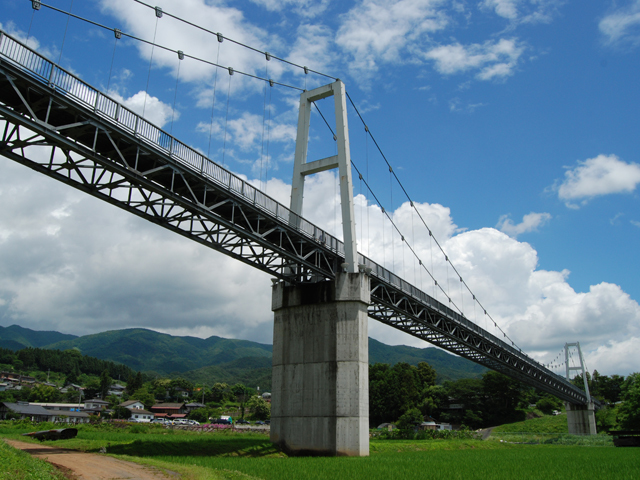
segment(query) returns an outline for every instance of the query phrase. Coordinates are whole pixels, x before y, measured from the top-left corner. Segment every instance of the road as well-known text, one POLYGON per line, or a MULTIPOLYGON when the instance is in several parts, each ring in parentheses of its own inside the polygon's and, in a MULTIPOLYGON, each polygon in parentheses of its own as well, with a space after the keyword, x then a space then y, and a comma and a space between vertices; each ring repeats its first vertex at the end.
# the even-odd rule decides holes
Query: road
POLYGON ((71 480, 118 480, 122 479, 149 480, 164 480, 171 479, 175 480, 180 477, 176 472, 164 471, 159 469, 113 458, 106 455, 86 453, 60 448, 5 439, 5 442, 14 447, 22 450, 38 458, 48 461, 59 469, 71 480))

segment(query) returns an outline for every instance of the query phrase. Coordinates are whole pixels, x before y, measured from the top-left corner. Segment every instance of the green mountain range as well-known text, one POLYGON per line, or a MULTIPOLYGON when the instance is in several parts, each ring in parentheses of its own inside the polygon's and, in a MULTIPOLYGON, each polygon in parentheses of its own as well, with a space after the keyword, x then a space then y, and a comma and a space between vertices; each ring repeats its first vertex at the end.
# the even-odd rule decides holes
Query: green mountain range
MULTIPOLYGON (((16 350, 29 347, 65 350, 74 348, 89 356, 124 364, 135 370, 161 376, 180 376, 195 382, 211 383, 215 382, 240 383, 253 387, 260 386, 263 391, 271 388, 271 366, 272 346, 244 340, 227 339, 215 336, 204 339, 186 336, 175 336, 139 328, 109 331, 85 336, 77 336, 53 332, 40 332, 14 325, 9 327, 0 327, 0 347, 16 350)), ((369 338, 369 362, 394 364, 404 362, 414 365, 424 361, 430 364, 438 373, 438 382, 463 378, 478 377, 488 369, 434 347, 419 348, 404 346, 390 346, 369 338)))

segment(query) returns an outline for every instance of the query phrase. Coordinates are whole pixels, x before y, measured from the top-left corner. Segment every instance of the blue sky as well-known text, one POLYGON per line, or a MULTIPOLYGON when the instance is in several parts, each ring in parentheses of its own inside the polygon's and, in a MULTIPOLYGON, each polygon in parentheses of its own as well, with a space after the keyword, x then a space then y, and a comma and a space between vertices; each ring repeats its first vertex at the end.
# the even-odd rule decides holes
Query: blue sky
MULTIPOLYGON (((636 278, 640 261, 639 156, 640 1, 452 0, 249 0, 243 1, 157 0, 153 5, 227 37, 342 80, 386 156, 454 264, 481 302, 515 342, 541 361, 550 362, 566 342, 581 341, 591 370, 624 374, 640 370, 640 287, 636 278)), ((0 323, 81 334, 109 329, 139 326, 177 334, 207 336, 211 334, 271 342, 269 278, 47 179, 5 159, 0 159, 0 258, 0 323), (250 287, 256 292, 254 304, 247 306, 240 292, 250 287)), ((30 1, 0 0, 1 27, 109 94, 177 136, 288 204, 299 92, 219 70, 190 58, 180 62, 175 53, 153 49, 127 37, 117 41, 111 32, 67 17, 46 7, 34 13, 30 1)), ((144 39, 187 54, 300 88, 314 88, 330 80, 237 46, 164 16, 156 22, 154 11, 132 0, 72 2, 75 14, 144 39)), ((352 158, 361 170, 369 169, 369 183, 443 286, 451 275, 404 199, 352 109, 349 113, 352 158)), ((430 292, 433 288, 382 220, 380 207, 355 183, 359 249, 430 292)), ((304 214, 329 231, 337 231, 335 176, 326 173, 309 179, 304 214)), ((317 115, 313 117, 309 160, 332 154, 335 148, 328 129, 317 115)), ((370 321, 370 334, 384 342, 425 346, 418 341, 370 321)), ((447 293, 482 327, 489 324, 453 286, 447 293)), ((68 12, 72 0, 50 0, 46 3, 68 12)), ((325 117, 332 114, 331 102, 319 102, 325 117)))

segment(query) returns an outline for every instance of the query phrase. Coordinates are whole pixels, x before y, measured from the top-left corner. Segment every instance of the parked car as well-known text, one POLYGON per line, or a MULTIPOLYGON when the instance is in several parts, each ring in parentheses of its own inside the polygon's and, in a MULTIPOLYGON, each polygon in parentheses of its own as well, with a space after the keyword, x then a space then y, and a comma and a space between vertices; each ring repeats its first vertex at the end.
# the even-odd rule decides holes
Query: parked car
POLYGON ((244 419, 240 419, 235 422, 238 424, 250 424, 250 422, 248 420, 244 419))
POLYGON ((189 419, 188 421, 187 419, 187 423, 190 425, 200 425, 200 423, 194 420, 189 419))
POLYGON ((211 420, 211 423, 221 425, 229 425, 233 423, 227 419, 221 418, 216 418, 211 420))

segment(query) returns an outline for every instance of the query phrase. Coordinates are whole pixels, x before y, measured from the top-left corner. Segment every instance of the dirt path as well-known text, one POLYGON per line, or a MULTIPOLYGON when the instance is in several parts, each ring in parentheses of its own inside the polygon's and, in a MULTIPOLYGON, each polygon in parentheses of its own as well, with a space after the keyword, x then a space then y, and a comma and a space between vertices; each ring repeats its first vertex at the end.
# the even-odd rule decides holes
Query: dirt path
POLYGON ((491 434, 492 430, 496 427, 491 427, 487 428, 480 430, 482 440, 487 440, 491 434))
POLYGON ((69 479, 78 480, 117 480, 121 479, 150 480, 159 480, 176 479, 180 476, 173 472, 165 473, 155 468, 117 459, 104 455, 84 453, 71 450, 5 439, 5 442, 34 456, 47 461, 61 470, 69 479))

